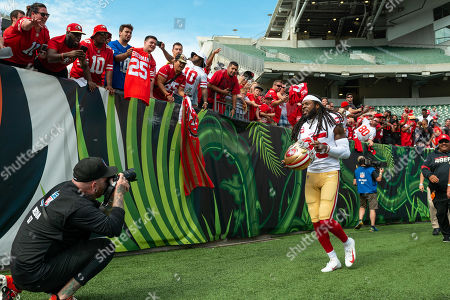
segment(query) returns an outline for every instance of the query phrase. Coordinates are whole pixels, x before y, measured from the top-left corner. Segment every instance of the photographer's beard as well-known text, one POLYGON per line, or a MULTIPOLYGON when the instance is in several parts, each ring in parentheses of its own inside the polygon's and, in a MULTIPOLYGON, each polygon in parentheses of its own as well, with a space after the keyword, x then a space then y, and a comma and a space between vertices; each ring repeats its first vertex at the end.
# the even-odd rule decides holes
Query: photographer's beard
POLYGON ((107 178, 102 178, 89 182, 78 182, 74 180, 71 181, 78 187, 80 193, 88 198, 94 200, 102 196, 104 193, 106 189, 109 184, 108 181, 110 180, 107 178))
POLYGON ((109 178, 102 178, 95 181, 96 184, 95 185, 93 188, 93 195, 95 198, 93 199, 96 199, 102 196, 104 193, 109 184, 109 178))

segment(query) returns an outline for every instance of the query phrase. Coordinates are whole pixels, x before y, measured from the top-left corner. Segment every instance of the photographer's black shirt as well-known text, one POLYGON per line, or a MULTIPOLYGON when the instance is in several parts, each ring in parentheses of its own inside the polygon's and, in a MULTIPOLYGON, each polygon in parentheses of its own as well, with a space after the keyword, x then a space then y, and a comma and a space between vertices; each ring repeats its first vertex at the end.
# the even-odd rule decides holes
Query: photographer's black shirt
POLYGON ((11 267, 18 273, 27 274, 32 277, 48 258, 56 255, 61 251, 72 246, 80 240, 86 240, 94 233, 111 237, 120 235, 124 221, 125 211, 121 208, 113 207, 109 216, 105 215, 99 208, 100 204, 97 200, 92 200, 83 195, 71 181, 66 181, 54 187, 35 204, 25 218, 19 229, 12 246, 11 257, 11 267))

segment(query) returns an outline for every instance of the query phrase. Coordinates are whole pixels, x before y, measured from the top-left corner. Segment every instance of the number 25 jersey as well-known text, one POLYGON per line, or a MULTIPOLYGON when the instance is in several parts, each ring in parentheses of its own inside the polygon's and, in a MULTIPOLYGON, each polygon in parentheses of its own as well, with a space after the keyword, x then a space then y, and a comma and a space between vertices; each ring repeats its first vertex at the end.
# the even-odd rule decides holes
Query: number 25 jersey
MULTIPOLYGON (((97 85, 102 86, 102 75, 104 71, 113 71, 113 52, 111 48, 106 44, 101 48, 97 48, 94 44, 93 40, 90 38, 80 42, 80 46, 87 46, 86 58, 88 63, 88 66, 92 79, 97 85)), ((70 73, 70 77, 75 78, 79 78, 84 77, 84 74, 80 64, 79 59, 74 62, 70 73)), ((108 83, 110 85, 112 84, 108 83)))
POLYGON ((144 51, 143 48, 134 48, 128 67, 125 79, 124 90, 124 99, 132 98, 136 98, 144 101, 148 106, 150 95, 151 85, 151 81, 155 76, 156 67, 156 63, 152 55, 144 51))
MULTIPOLYGON (((309 145, 309 149, 314 149, 312 144, 315 140, 323 144, 332 146, 336 146, 335 141, 334 130, 337 125, 323 124, 322 129, 317 135, 315 134, 317 126, 317 117, 313 120, 309 120, 302 125, 298 138, 309 145)), ((326 153, 316 153, 316 156, 313 162, 308 166, 307 171, 313 173, 320 173, 333 171, 340 170, 340 166, 339 159, 330 156, 326 153)), ((342 124, 341 123, 339 116, 333 113, 331 114, 338 124, 342 124)))

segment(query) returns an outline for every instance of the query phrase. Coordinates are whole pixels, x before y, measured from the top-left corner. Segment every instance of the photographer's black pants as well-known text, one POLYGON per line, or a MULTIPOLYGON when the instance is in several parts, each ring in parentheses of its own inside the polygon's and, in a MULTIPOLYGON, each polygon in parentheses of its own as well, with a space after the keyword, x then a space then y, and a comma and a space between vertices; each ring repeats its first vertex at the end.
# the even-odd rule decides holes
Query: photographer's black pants
POLYGON ((39 280, 29 280, 32 276, 21 271, 12 264, 11 269, 14 282, 19 289, 35 292, 42 292, 56 294, 73 278, 83 286, 91 279, 106 267, 113 257, 115 250, 114 244, 109 240, 105 238, 100 238, 91 240, 83 240, 78 243, 46 261, 37 273, 32 275, 39 280))
POLYGON ((436 194, 435 199, 434 197, 433 203, 435 207, 437 212, 436 215, 441 231, 444 236, 450 236, 450 223, 447 215, 450 208, 450 199, 448 199, 446 195, 436 194))

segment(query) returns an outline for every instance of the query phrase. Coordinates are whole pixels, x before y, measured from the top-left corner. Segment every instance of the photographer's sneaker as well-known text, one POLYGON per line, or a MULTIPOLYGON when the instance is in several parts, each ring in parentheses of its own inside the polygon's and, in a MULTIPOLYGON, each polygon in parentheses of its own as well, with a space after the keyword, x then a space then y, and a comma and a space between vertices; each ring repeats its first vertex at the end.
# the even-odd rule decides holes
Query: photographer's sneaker
POLYGON ((326 272, 331 272, 337 269, 339 269, 341 268, 341 264, 338 258, 332 258, 323 269, 320 270, 325 273, 326 272))
POLYGON ((9 300, 19 298, 18 295, 21 291, 16 288, 13 282, 11 275, 0 275, 0 300, 9 300))
POLYGON ((347 267, 351 267, 355 261, 356 255, 355 245, 355 241, 351 238, 349 237, 347 241, 347 242, 344 243, 345 257, 345 264, 347 267))
POLYGON ((448 242, 446 243, 450 242, 450 236, 444 236, 443 241, 444 242, 448 242))
POLYGON ((363 225, 362 219, 361 221, 360 219, 358 223, 354 228, 355 230, 359 230, 363 225))

